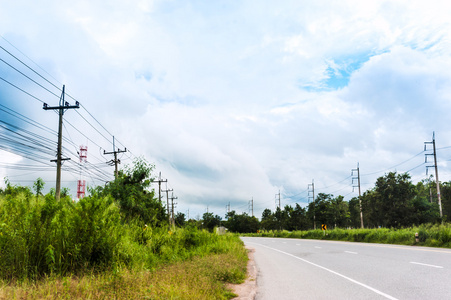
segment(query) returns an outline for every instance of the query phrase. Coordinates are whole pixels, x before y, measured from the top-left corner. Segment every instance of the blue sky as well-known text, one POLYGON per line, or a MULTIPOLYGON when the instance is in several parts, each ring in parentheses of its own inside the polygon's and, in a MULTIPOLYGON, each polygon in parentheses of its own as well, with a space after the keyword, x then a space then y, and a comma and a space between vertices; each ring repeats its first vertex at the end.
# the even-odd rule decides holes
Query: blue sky
MULTIPOLYGON (((305 206, 308 200, 307 186, 313 179, 318 192, 341 194, 347 200, 357 195, 352 190, 350 171, 360 162, 363 190, 373 187, 376 178, 385 172, 410 170, 414 181, 425 179, 424 154, 416 156, 435 131, 439 150, 439 171, 441 181, 451 180, 449 165, 451 140, 449 121, 451 82, 451 26, 449 20, 451 5, 444 1, 277 1, 108 1, 77 1, 71 4, 48 0, 38 4, 28 1, 1 1, 0 22, 1 45, 68 90, 109 132, 104 131, 85 111, 79 110, 104 136, 100 135, 75 112, 67 112, 65 119, 90 138, 93 142, 66 124, 68 155, 79 145, 88 144, 88 159, 99 166, 110 158, 102 156, 103 150, 112 151, 112 135, 131 152, 122 155, 122 163, 130 163, 134 156, 143 156, 156 165, 156 173, 161 172, 179 199, 177 209, 192 216, 202 215, 206 208, 222 216, 229 201, 237 212, 247 211, 248 201, 253 197, 257 217, 265 207, 274 209, 275 195, 281 190, 282 205, 298 203, 305 206)), ((0 103, 56 130, 56 117, 43 110, 41 103, 0 82, 0 103)), ((51 97, 5 65, 0 63, 0 75, 11 80, 54 105, 58 99, 51 97)), ((36 179, 36 173, 0 168, 0 175, 25 184, 36 179)), ((1 163, 24 163, 24 159, 1 152, 1 163)), ((74 193, 77 176, 63 173, 63 179, 74 193)), ((43 176, 49 189, 55 174, 49 169, 43 176)), ((94 179, 87 178, 88 185, 102 184, 94 179)), ((6 52, 0 52, 0 58, 11 61, 6 52)))

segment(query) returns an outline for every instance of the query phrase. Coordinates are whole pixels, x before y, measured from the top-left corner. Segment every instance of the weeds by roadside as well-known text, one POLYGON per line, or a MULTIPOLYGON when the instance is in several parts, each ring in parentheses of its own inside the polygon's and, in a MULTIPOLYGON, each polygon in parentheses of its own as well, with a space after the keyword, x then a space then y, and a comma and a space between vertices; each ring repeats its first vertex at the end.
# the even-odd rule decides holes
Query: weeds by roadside
POLYGON ((424 224, 417 227, 404 228, 400 229, 386 228, 364 229, 340 229, 340 228, 324 231, 320 230, 298 231, 264 231, 257 233, 245 234, 245 236, 264 237, 278 237, 289 238, 312 239, 334 240, 358 242, 394 244, 427 246, 436 247, 444 247, 451 248, 451 223, 444 224, 424 224), (416 241, 415 234, 418 233, 418 242, 416 241))
POLYGON ((234 295, 225 288, 224 282, 238 283, 243 281, 245 276, 246 262, 241 253, 228 253, 226 254, 216 254, 200 257, 196 257, 190 260, 162 266, 154 271, 140 270, 142 271, 123 270, 117 273, 111 271, 96 275, 88 274, 81 277, 71 276, 46 278, 37 282, 28 281, 7 285, 1 282, 0 299, 231 299, 234 295))
POLYGON ((225 287, 226 282, 235 283, 244 279, 246 273, 247 253, 237 235, 219 235, 193 227, 167 229, 167 223, 160 226, 146 226, 141 219, 124 219, 124 214, 112 197, 93 195, 72 203, 71 199, 62 197, 60 201, 56 201, 53 195, 34 195, 26 188, 9 187, 8 193, 0 195, 0 299, 166 299, 171 298, 194 299, 230 299, 233 295, 225 287))

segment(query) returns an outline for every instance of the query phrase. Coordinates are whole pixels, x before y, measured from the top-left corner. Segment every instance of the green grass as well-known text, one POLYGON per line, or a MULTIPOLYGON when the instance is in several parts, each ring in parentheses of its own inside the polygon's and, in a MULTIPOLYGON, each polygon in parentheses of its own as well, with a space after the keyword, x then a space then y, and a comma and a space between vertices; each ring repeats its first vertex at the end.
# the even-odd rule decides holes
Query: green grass
POLYGON ((233 234, 219 235, 193 227, 168 229, 164 223, 161 227, 146 226, 139 220, 125 220, 116 202, 111 197, 86 197, 77 202, 73 202, 66 197, 57 202, 52 195, 35 197, 26 188, 13 193, 0 195, 0 299, 169 299, 173 298, 188 299, 230 299, 233 295, 225 287, 226 282, 236 283, 244 279, 246 270, 247 254, 242 242, 233 234))
POLYGON ((88 274, 81 277, 72 276, 60 277, 52 277, 36 282, 26 281, 14 284, 2 284, 0 291, 0 299, 229 299, 235 296, 232 292, 225 287, 225 282, 238 283, 244 281, 246 262, 243 258, 242 247, 240 247, 239 253, 215 254, 205 256, 195 257, 189 260, 162 266, 154 271, 136 271, 124 270, 118 273, 110 272, 105 272, 101 274, 88 274))
POLYGON ((403 228, 399 229, 391 228, 363 229, 340 229, 340 228, 324 231, 320 230, 298 231, 263 231, 258 233, 246 234, 244 236, 267 237, 279 237, 288 238, 311 239, 333 240, 357 242, 393 244, 426 246, 451 248, 451 223, 444 224, 425 224, 417 227, 403 228), (415 232, 419 234, 419 241, 416 243, 415 232))

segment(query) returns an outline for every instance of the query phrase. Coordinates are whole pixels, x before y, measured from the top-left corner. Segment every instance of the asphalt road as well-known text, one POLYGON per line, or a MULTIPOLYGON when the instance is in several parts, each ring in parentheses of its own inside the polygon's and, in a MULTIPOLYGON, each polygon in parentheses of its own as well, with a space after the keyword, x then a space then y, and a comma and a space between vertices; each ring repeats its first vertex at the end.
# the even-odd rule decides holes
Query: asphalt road
POLYGON ((255 248, 254 258, 258 270, 257 281, 257 294, 256 299, 451 299, 451 249, 375 244, 312 240, 272 238, 255 238, 243 237, 242 239, 246 245, 255 248))

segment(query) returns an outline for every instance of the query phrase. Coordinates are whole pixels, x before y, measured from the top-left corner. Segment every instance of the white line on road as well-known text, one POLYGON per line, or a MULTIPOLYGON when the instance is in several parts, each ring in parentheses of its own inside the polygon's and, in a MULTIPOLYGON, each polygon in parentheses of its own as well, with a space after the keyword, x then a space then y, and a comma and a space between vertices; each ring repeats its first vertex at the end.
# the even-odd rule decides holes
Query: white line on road
POLYGON ((301 244, 296 244, 297 246, 301 246, 301 244))
POLYGON ((444 267, 440 266, 428 264, 416 262, 411 262, 409 263, 414 264, 426 266, 437 268, 442 268, 444 267))
POLYGON ((313 248, 322 249, 322 247, 316 246, 313 248))
POLYGON ((356 252, 348 251, 344 251, 345 253, 354 254, 359 254, 356 252))
POLYGON ((396 298, 376 289, 369 286, 356 280, 351 278, 332 270, 304 259, 283 251, 270 247, 257 243, 253 243, 261 246, 281 253, 291 257, 295 258, 304 262, 322 269, 336 275, 341 277, 356 284, 368 289, 388 299, 394 300, 398 300, 396 298))

